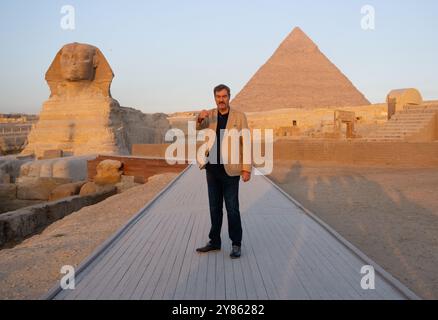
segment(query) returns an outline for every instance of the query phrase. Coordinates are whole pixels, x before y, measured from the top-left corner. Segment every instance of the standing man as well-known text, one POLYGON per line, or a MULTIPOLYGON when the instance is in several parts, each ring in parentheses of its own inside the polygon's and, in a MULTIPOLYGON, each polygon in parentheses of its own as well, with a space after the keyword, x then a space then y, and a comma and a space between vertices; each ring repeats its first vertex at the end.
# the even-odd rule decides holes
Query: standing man
MULTIPOLYGON (((248 129, 247 119, 244 113, 231 109, 229 104, 230 98, 230 88, 225 85, 219 85, 213 89, 217 107, 208 111, 203 109, 199 115, 197 121, 197 130, 209 128, 216 132, 216 138, 213 146, 209 151, 207 164, 201 166, 201 169, 206 169, 211 224, 211 228, 209 234, 210 241, 204 247, 196 249, 196 251, 202 253, 219 250, 221 249, 221 230, 223 218, 223 205, 224 199, 227 212, 229 237, 232 242, 231 258, 239 258, 241 254, 242 229, 238 197, 240 176, 244 182, 248 182, 251 177, 252 164, 244 164, 242 160, 243 145, 241 139, 239 150, 239 163, 232 163, 228 160, 225 164, 222 157, 223 153, 221 149, 224 130, 238 129, 239 133, 242 129, 248 129)), ((227 156, 230 158, 230 151, 227 156)))

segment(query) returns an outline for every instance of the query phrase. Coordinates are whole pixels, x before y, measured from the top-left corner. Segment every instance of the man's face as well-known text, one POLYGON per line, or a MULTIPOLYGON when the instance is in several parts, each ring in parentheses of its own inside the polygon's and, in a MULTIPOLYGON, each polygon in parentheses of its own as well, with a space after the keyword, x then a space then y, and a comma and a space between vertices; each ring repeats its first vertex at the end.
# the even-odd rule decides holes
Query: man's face
POLYGON ((229 102, 230 98, 226 89, 222 89, 224 90, 218 91, 215 94, 215 98, 216 104, 219 110, 225 111, 229 106, 229 102))

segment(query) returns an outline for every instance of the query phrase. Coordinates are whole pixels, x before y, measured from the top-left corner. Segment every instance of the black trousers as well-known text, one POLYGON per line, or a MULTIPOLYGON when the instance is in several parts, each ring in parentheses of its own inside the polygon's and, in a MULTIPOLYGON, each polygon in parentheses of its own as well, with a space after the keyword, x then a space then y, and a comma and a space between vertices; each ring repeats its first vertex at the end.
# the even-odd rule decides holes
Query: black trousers
POLYGON ((206 173, 208 188, 209 203, 211 222, 211 228, 209 233, 210 243, 214 246, 221 247, 221 230, 223 218, 223 205, 224 199, 227 212, 228 226, 229 237, 233 245, 241 246, 242 236, 242 230, 240 213, 239 208, 239 186, 240 176, 230 177, 225 171, 223 165, 206 164, 206 173))

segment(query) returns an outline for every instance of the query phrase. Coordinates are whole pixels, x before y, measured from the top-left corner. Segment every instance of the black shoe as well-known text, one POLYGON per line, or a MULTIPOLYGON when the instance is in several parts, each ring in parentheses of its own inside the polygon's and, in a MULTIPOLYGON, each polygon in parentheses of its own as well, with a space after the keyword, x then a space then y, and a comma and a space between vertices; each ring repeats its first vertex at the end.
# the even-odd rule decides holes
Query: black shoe
POLYGON ((207 245, 203 247, 195 249, 197 250, 195 251, 202 253, 206 253, 212 251, 216 251, 221 250, 221 247, 211 245, 211 243, 207 243, 207 245))
POLYGON ((232 248, 232 252, 230 253, 230 257, 233 259, 239 258, 241 255, 241 248, 242 247, 238 246, 233 245, 232 248))

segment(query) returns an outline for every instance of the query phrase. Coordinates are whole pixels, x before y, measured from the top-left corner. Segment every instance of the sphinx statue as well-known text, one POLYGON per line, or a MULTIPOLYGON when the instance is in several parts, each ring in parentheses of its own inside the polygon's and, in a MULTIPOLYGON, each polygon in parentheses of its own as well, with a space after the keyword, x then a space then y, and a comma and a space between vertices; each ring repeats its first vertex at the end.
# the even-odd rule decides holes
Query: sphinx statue
POLYGON ((63 46, 56 55, 45 76, 50 89, 50 97, 43 105, 39 120, 32 129, 28 137, 28 143, 22 154, 33 154, 37 157, 41 156, 45 150, 62 150, 65 155, 78 155, 103 153, 108 154, 129 154, 126 130, 123 122, 122 109, 117 101, 111 97, 110 86, 114 75, 107 61, 101 51, 96 47, 91 45, 78 43, 72 43, 63 46))

